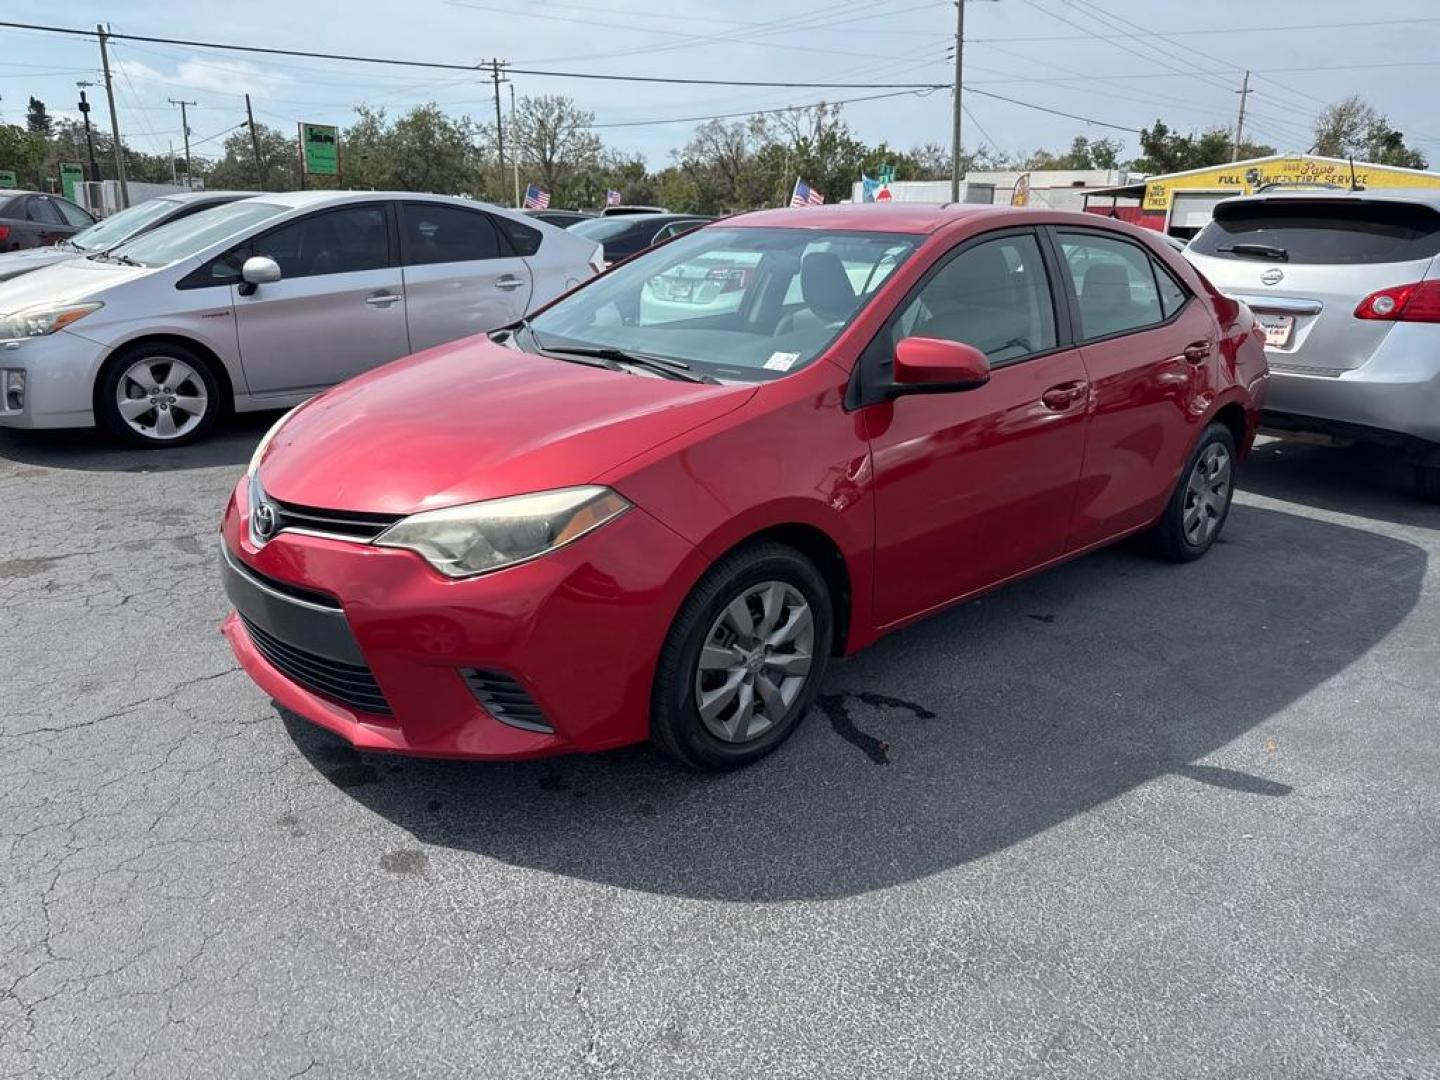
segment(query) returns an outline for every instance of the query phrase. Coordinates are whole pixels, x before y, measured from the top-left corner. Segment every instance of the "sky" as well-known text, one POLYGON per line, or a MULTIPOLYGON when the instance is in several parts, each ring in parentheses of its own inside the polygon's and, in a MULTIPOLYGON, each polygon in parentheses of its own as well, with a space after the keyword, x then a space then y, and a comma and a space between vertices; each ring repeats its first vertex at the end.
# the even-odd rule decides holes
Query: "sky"
MULTIPOLYGON (((516 94, 567 93, 596 118, 600 130, 607 145, 663 167, 697 124, 670 120, 884 94, 866 83, 949 83, 955 4, 949 0, 589 0, 520 3, 503 0, 244 0, 114 0, 108 3, 4 0, 0 20, 91 28, 106 20, 114 32, 470 64, 496 57, 520 67, 557 71, 844 84, 833 90, 643 84, 515 75, 516 94)), ((1139 151, 1135 131, 1159 119, 1182 130, 1234 125, 1243 70, 1253 71, 1245 133, 1285 151, 1307 151, 1314 116, 1326 103, 1360 93, 1440 165, 1440 124, 1433 85, 1440 68, 1440 0, 1390 0, 1382 5, 1336 0, 966 0, 964 146, 989 145, 1013 155, 1066 147, 1076 135, 1118 138, 1129 155, 1139 151)), ((299 121, 348 124, 360 103, 395 112, 432 100, 450 113, 494 118, 489 75, 219 52, 187 46, 113 42, 111 52, 122 135, 139 149, 160 153, 182 141, 179 112, 166 98, 189 100, 193 152, 216 158, 227 133, 244 120, 244 92, 252 94, 257 121, 291 132, 299 121)), ((76 80, 100 81, 96 41, 0 27, 0 121, 22 123, 28 96, 40 97, 56 116, 76 115, 76 80)), ((950 94, 943 89, 846 104, 844 115, 859 138, 903 149, 926 142, 950 143, 950 94)), ((109 126, 102 86, 90 89, 93 123, 109 126)))

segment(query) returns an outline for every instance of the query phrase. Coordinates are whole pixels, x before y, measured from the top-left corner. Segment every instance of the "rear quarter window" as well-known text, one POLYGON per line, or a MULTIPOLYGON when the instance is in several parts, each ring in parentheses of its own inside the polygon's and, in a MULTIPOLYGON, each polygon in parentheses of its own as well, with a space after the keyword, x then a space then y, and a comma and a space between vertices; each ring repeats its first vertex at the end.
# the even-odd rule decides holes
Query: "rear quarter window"
POLYGON ((1217 207, 1216 216, 1192 242, 1189 250, 1209 257, 1296 264, 1350 265, 1403 262, 1433 258, 1440 250, 1440 213, 1426 206, 1396 202, 1366 202, 1358 200, 1298 200, 1291 202, 1265 201, 1217 207))
POLYGON ((519 256, 531 256, 539 251, 543 237, 541 231, 502 215, 495 215, 493 219, 519 256))

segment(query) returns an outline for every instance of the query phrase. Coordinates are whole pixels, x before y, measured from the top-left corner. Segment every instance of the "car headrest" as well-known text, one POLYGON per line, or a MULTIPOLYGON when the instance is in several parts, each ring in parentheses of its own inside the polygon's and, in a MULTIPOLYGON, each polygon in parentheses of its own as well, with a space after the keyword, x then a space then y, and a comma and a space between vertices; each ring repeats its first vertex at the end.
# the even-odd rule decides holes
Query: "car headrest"
POLYGON ((801 285, 803 299, 808 307, 824 318, 832 320, 844 319, 853 311, 857 299, 840 257, 830 252, 812 252, 804 256, 801 265, 801 285))
POLYGON ((1104 262, 1091 266, 1085 272, 1081 291, 1083 295, 1090 295, 1108 291, 1123 291, 1129 296, 1130 278, 1126 267, 1117 263, 1104 262))

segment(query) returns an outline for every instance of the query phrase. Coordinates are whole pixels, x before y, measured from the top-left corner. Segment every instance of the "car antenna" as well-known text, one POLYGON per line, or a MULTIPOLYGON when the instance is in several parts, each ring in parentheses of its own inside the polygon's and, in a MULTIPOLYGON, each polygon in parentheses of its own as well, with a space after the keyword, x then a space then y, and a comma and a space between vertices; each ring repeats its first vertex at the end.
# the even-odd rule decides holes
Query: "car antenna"
POLYGON ((1354 166, 1353 153, 1348 158, 1349 162, 1350 178, 1350 191, 1355 192, 1365 190, 1363 186, 1358 184, 1354 166))

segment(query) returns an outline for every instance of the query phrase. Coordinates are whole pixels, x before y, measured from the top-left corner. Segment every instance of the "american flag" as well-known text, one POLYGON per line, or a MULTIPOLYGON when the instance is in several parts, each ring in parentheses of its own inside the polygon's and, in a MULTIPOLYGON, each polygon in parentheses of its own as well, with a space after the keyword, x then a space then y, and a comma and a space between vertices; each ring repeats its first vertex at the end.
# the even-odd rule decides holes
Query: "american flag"
POLYGON ((790 203, 790 207, 816 206, 824 204, 825 198, 823 194, 812 188, 801 179, 797 179, 790 203))
POLYGON ((527 188, 523 202, 523 209, 547 209, 550 203, 550 194, 535 184, 530 184, 527 188))
POLYGON ((609 207, 621 205, 621 192, 612 189, 607 191, 606 198, 606 206, 609 207))

